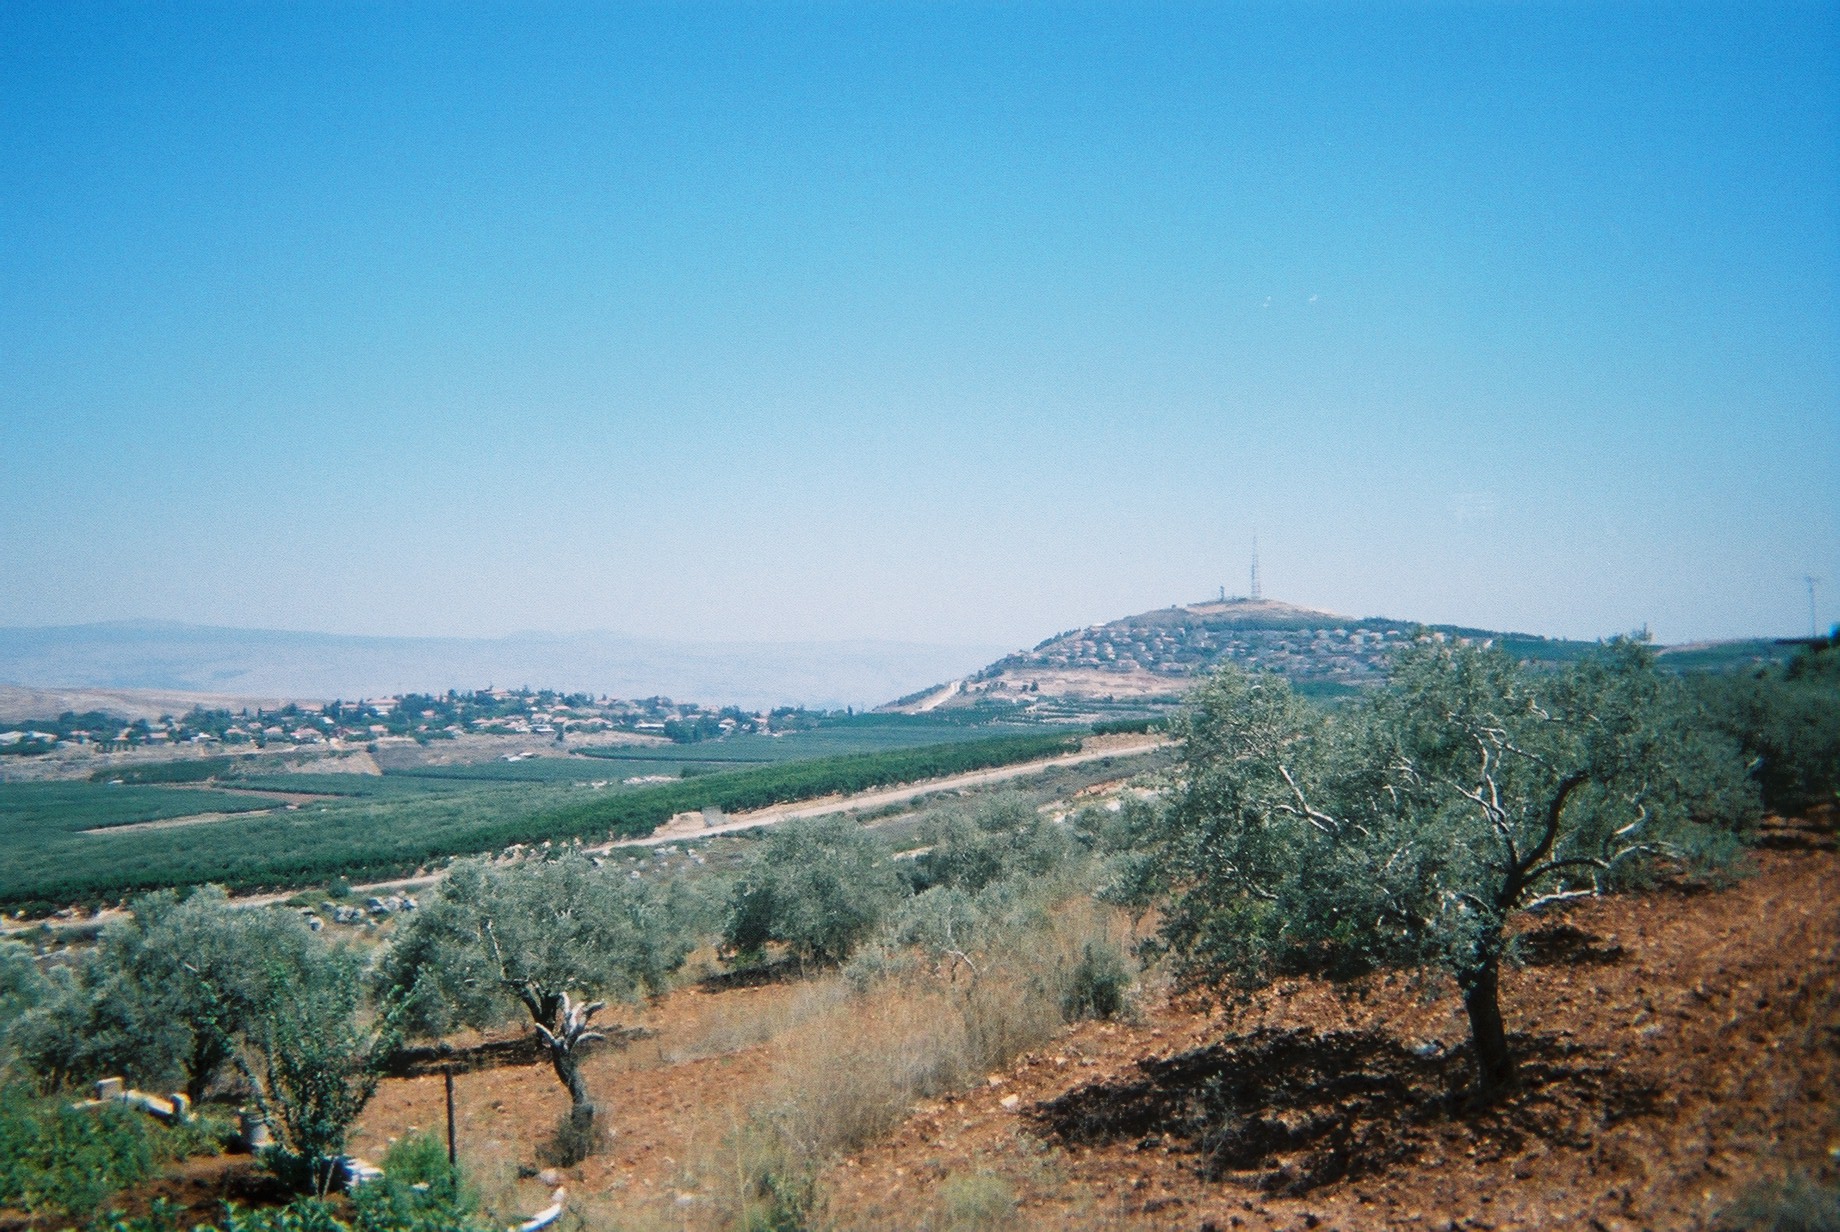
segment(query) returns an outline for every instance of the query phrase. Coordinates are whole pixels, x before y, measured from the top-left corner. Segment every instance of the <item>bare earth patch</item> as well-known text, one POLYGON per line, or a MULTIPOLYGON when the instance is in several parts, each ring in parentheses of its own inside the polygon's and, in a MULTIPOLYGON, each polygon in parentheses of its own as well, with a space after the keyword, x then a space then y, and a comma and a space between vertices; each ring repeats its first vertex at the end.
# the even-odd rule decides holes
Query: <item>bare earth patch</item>
POLYGON ((1402 978, 1380 980, 1354 997, 1308 981, 1287 985, 1243 1010, 1215 1015, 1161 1002, 1131 1025, 1086 1024, 971 1095, 926 1107, 891 1139, 826 1173, 832 1220, 852 1229, 943 1226, 944 1181, 982 1172, 998 1178, 1018 1198, 1017 1227, 1634 1229, 1700 1228, 1748 1182, 1798 1167, 1833 1180, 1840 1171, 1840 915, 1832 841, 1783 832, 1795 847, 1756 853, 1751 874, 1727 890, 1690 895, 1670 890, 1582 905, 1541 928, 1533 965, 1506 977, 1503 1001, 1521 1051, 1524 1081, 1515 1096, 1491 1110, 1467 1105, 1462 1007, 1447 987, 1427 1001, 1402 978))
MULTIPOLYGON (((1592 1229, 1604 1232, 1701 1228, 1749 1182, 1799 1168, 1832 1182, 1840 1172, 1840 866, 1827 833, 1783 826, 1730 888, 1690 893, 1673 888, 1581 905, 1541 920, 1529 936, 1530 966, 1505 974, 1503 1000, 1523 1065, 1520 1089, 1493 1108, 1468 1102, 1464 1015, 1451 989, 1385 977, 1351 993, 1308 980, 1281 985, 1243 1008, 1214 1013, 1153 996, 1130 1023, 1083 1023, 962 1095, 926 1101, 892 1134, 822 1173, 822 1226, 840 1229, 1056 1228, 1207 1229, 1592 1229), (999 1223, 966 1223, 970 1195, 1008 1212, 999 1223)), ((583 1227, 715 1228, 726 1140, 774 1088, 775 1043, 806 1029, 814 985, 709 983, 676 992, 640 1012, 606 1016, 645 1033, 597 1052, 585 1067, 613 1134, 610 1149, 565 1172, 570 1206, 583 1227)), ((456 1087, 460 1152, 487 1195, 492 1214, 511 1224, 549 1201, 536 1152, 568 1104, 565 1091, 516 1032, 503 1043, 465 1051, 456 1087)), ((355 1134, 354 1151, 372 1160, 409 1129, 440 1133, 446 1118, 434 1061, 385 1081, 355 1134)), ((173 1182, 200 1189, 243 1184, 237 1166, 199 1163, 173 1182)))

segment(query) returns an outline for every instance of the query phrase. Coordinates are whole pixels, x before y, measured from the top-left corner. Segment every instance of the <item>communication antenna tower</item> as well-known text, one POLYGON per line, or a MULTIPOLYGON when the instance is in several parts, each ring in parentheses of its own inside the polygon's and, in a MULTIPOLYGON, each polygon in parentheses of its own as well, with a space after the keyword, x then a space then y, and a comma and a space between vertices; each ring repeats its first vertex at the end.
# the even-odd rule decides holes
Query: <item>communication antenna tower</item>
POLYGON ((1823 579, 1808 574, 1804 579, 1808 594, 1810 625, 1810 639, 1820 637, 1816 616, 1816 589, 1823 579))
POLYGON ((1259 601, 1262 597, 1259 570, 1257 541, 1256 532, 1253 537, 1251 558, 1249 598, 1253 601, 1259 601))

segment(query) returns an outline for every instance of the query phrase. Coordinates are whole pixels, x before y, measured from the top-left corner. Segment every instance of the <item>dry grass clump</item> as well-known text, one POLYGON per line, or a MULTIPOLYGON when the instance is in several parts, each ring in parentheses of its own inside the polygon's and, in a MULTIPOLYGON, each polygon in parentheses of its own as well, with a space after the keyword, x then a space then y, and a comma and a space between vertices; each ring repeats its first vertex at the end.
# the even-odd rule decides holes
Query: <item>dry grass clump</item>
MULTIPOLYGON (((700 1131, 674 1187, 697 1196, 690 1206, 669 1206, 666 1195, 630 1195, 617 1216, 620 1228, 647 1224, 773 1232, 826 1226, 815 1176, 825 1160, 867 1145, 901 1124, 919 1101, 978 1086, 1021 1053, 1053 1039, 1072 1020, 1122 1009, 1130 979, 1127 927, 1121 915, 1081 895, 1047 907, 1039 901, 979 931, 974 948, 947 954, 927 945, 902 945, 892 936, 857 964, 753 1000, 730 1021, 714 1013, 672 1051, 701 1055, 762 1043, 771 1059, 766 1089, 700 1131)), ((968 1174, 943 1188, 936 1204, 911 1216, 928 1228, 969 1230, 1002 1226, 1013 1217, 1014 1195, 996 1177, 968 1174)))
POLYGON ((669 1036, 658 1039, 658 1054, 661 1064, 675 1064, 736 1052, 766 1044, 796 1030, 814 1018, 833 1011, 849 998, 849 989, 841 980, 830 978, 767 986, 745 1000, 745 1009, 738 1012, 734 1004, 725 998, 711 997, 706 1012, 680 1016, 669 1036))
POLYGON ((937 1225, 945 1232, 989 1232, 1009 1226, 1016 1215, 1017 1201, 1013 1188, 1000 1177, 984 1171, 949 1176, 939 1187, 937 1225))
POLYGON ((993 932, 975 954, 956 950, 929 963, 891 964, 888 974, 776 1040, 775 1084, 758 1117, 787 1157, 808 1167, 833 1154, 860 1148, 899 1124, 917 1101, 968 1088, 1025 1051, 1052 1039, 1070 1020, 1123 1009, 1129 969, 1117 938, 1124 928, 1115 912, 1080 898, 1040 915, 1029 926, 993 932))

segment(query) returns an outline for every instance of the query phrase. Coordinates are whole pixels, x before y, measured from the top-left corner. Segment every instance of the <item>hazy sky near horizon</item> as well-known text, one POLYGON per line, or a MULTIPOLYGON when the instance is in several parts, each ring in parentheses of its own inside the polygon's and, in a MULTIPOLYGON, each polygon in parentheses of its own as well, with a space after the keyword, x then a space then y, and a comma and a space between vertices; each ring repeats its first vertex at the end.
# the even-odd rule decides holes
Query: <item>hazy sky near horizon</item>
POLYGON ((144 618, 355 633, 468 635, 590 628, 661 637, 1031 643, 1060 629, 1244 587, 1256 530, 1267 596, 1340 611, 1594 637, 1647 624, 1664 640, 1806 631, 1805 574, 1821 575, 1821 624, 1840 618, 1840 15, 1834 4, 682 5, 21 3, 0 11, 0 626, 144 618))

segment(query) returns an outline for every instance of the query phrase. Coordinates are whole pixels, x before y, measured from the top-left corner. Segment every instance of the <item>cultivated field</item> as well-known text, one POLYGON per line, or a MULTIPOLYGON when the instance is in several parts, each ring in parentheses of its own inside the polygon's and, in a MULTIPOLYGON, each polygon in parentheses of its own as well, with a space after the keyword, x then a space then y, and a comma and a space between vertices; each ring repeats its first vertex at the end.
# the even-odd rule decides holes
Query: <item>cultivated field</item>
POLYGON ((280 772, 269 759, 162 762, 123 771, 130 779, 217 773, 223 777, 177 783, 108 782, 0 783, 0 907, 38 911, 111 901, 129 892, 210 881, 241 891, 292 886, 343 876, 354 880, 411 875, 448 856, 499 850, 507 844, 578 839, 591 843, 643 836, 682 812, 710 808, 739 811, 1049 757, 1075 749, 1078 739, 1050 731, 891 719, 777 737, 751 736, 693 744, 593 748, 580 753, 458 765, 396 764, 380 775, 280 772), (148 828, 137 823, 204 817, 210 841, 201 843, 197 825, 148 828))

